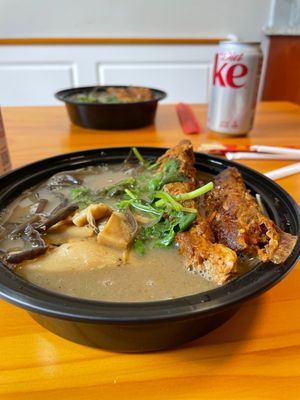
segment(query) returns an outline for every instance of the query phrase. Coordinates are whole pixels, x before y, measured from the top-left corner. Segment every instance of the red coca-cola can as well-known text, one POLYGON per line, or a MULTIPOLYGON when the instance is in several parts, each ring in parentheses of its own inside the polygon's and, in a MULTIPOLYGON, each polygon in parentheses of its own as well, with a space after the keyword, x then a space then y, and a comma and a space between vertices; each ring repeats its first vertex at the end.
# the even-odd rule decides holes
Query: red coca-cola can
POLYGON ((253 125, 263 58, 260 43, 225 42, 221 42, 215 57, 212 78, 211 93, 209 102, 208 125, 210 130, 226 135, 240 135, 248 133, 251 129, 253 125))

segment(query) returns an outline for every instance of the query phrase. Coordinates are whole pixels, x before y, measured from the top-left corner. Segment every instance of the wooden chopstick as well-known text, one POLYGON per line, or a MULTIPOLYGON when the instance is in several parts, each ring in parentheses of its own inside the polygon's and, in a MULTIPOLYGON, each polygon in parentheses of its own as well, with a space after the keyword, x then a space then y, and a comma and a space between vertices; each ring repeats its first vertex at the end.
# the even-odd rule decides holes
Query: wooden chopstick
POLYGON ((194 134, 202 132, 202 128, 195 115, 191 107, 188 105, 184 103, 179 103, 177 104, 176 105, 176 111, 182 128, 185 134, 194 134))

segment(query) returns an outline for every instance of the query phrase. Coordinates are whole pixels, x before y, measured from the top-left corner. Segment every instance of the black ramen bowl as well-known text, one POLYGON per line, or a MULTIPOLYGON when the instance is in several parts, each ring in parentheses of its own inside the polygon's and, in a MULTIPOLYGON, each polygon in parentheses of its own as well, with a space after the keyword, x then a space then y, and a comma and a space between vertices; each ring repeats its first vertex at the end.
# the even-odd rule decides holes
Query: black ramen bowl
MULTIPOLYGON (((283 278, 290 271, 297 261, 300 251, 300 240, 298 240, 294 250, 285 263, 278 265, 271 263, 258 263, 252 270, 222 286, 205 292, 171 300, 131 303, 125 303, 84 300, 55 293, 39 287, 23 279, 0 263, 0 296, 5 300, 27 310, 36 321, 51 331, 72 341, 113 351, 128 352, 137 352, 154 351, 176 346, 205 334, 219 326, 233 315, 243 302, 269 289, 283 278)), ((110 148, 84 151, 57 156, 39 161, 10 172, 0 178, 0 206, 4 207, 23 191, 60 171, 80 168, 92 165, 121 163, 129 153, 130 148, 110 148)), ((271 218, 285 231, 300 236, 300 223, 299 208, 293 199, 278 185, 258 172, 232 162, 208 155, 196 153, 196 166, 203 171, 215 175, 228 166, 236 166, 241 172, 249 189, 254 193, 259 193, 271 218)), ((145 147, 139 149, 144 157, 159 157, 166 149, 145 147)))
POLYGON ((56 93, 55 97, 65 103, 69 116, 72 122, 77 125, 88 128, 106 130, 121 130, 138 128, 153 124, 155 118, 158 102, 166 97, 166 93, 160 90, 149 88, 152 92, 154 97, 152 100, 127 103, 100 103, 84 102, 74 99, 73 96, 79 94, 86 95, 94 90, 98 92, 102 91, 109 87, 122 88, 126 88, 129 86, 113 86, 101 86, 81 87, 63 90, 56 93))

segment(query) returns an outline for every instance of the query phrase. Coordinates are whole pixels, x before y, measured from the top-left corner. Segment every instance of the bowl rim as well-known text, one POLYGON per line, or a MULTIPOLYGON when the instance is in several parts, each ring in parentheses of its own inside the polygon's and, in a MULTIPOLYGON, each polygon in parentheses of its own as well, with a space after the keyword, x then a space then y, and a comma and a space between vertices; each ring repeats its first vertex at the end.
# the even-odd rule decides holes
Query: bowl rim
MULTIPOLYGON (((258 187, 261 194, 270 192, 266 205, 272 208, 274 196, 280 199, 288 218, 294 227, 294 234, 298 235, 296 246, 286 262, 281 265, 276 265, 270 262, 259 265, 245 274, 224 285, 205 292, 174 299, 145 302, 113 302, 82 299, 60 294, 44 289, 24 280, 6 267, 0 261, 0 297, 9 302, 33 312, 62 319, 90 322, 115 323, 143 323, 166 320, 196 318, 200 315, 215 314, 235 306, 267 290, 281 280, 294 266, 298 260, 300 252, 300 214, 298 205, 292 197, 281 187, 275 182, 258 172, 246 166, 208 154, 195 152, 196 160, 196 165, 220 171, 229 166, 237 167, 241 172, 248 186, 252 189, 258 187)), ((13 170, 0 177, 0 201, 7 199, 13 192, 20 191, 21 184, 28 188, 32 185, 33 180, 40 181, 59 171, 65 170, 67 166, 73 166, 69 170, 84 166, 112 162, 120 162, 130 151, 131 147, 110 147, 78 151, 42 159, 13 170)), ((165 152, 167 148, 137 146, 145 157, 157 157, 165 152)), ((283 217, 277 213, 276 218, 283 217)))
POLYGON ((86 86, 70 88, 60 90, 54 94, 55 98, 68 104, 80 105, 87 106, 109 106, 109 107, 137 105, 155 103, 162 100, 167 97, 167 93, 159 89, 142 86, 130 85, 96 85, 94 86, 86 86), (96 88, 102 89, 111 88, 109 87, 118 88, 125 88, 132 87, 144 89, 150 89, 155 95, 154 99, 142 101, 121 103, 101 103, 83 102, 76 100, 68 99, 68 96, 71 96, 72 94, 76 94, 82 91, 92 90, 96 88))

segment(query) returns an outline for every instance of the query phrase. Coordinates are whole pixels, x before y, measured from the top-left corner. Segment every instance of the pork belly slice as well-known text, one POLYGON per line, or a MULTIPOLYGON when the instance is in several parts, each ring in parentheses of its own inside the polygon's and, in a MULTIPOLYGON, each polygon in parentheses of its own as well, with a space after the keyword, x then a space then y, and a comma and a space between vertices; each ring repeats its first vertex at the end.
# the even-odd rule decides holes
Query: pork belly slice
MULTIPOLYGON (((215 239, 209 223, 201 214, 196 199, 183 202, 184 207, 195 208, 199 210, 195 221, 192 226, 188 231, 176 234, 176 243, 183 258, 186 267, 201 274, 205 278, 221 285, 230 278, 237 272, 237 256, 235 252, 222 244, 215 243, 215 239)), ((166 184, 163 189, 171 194, 176 195, 197 189, 197 172, 194 166, 194 156, 192 144, 188 140, 184 140, 174 147, 169 150, 158 160, 163 163, 170 158, 175 158, 180 161, 179 170, 190 179, 186 182, 178 182, 166 184)))
POLYGON ((249 254, 256 256, 263 262, 271 261, 277 264, 284 262, 291 253, 296 243, 297 237, 283 231, 271 220, 262 213, 255 199, 246 188, 242 177, 239 171, 235 168, 230 167, 223 171, 215 177, 215 188, 206 195, 205 204, 206 211, 210 225, 218 242, 223 244, 236 251, 249 254))

